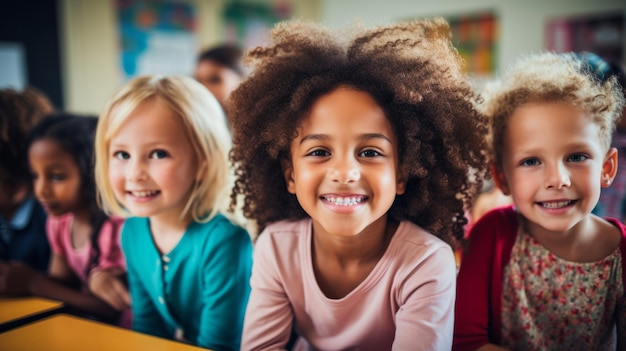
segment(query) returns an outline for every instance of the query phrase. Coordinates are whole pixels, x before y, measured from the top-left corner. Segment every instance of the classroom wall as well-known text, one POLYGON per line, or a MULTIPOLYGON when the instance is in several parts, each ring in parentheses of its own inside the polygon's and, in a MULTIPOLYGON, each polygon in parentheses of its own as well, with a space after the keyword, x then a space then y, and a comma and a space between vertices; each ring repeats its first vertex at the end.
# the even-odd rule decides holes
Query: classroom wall
MULTIPOLYGON (((620 11, 626 15, 626 0, 436 0, 282 0, 291 4, 294 17, 319 21, 328 26, 342 27, 354 20, 359 20, 368 25, 388 23, 402 19, 437 16, 454 16, 466 13, 477 13, 491 10, 498 16, 500 23, 500 38, 497 62, 501 66, 521 54, 541 50, 544 46, 544 26, 547 19, 558 16, 583 15, 620 11)), ((121 84, 120 73, 118 66, 116 21, 112 0, 59 0, 59 8, 62 52, 61 52, 65 106, 69 112, 100 113, 105 103, 121 84)), ((197 6, 200 20, 198 35, 200 47, 205 47, 220 41, 222 24, 220 16, 225 0, 189 0, 197 6)), ((275 0, 252 0, 262 2, 275 0)))
MULTIPOLYGON (((59 0, 62 73, 66 110, 71 112, 100 114, 105 105, 122 83, 118 52, 118 37, 114 4, 114 0, 59 0)), ((226 0, 187 0, 196 6, 199 20, 198 37, 199 49, 219 43, 222 25, 221 14, 226 0)), ((281 0, 289 3, 294 17, 315 20, 319 20, 319 0, 281 0)), ((265 0, 251 0, 261 2, 265 0)))
POLYGON ((500 33, 499 51, 497 55, 497 62, 500 68, 511 62, 519 55, 538 51, 544 49, 544 27, 547 20, 554 17, 622 12, 626 18, 626 0, 462 0, 376 0, 372 1, 350 0, 322 0, 320 18, 325 25, 342 27, 356 19, 363 21, 366 25, 382 24, 403 19, 438 16, 457 16, 466 13, 475 14, 491 10, 498 17, 500 25, 500 33))

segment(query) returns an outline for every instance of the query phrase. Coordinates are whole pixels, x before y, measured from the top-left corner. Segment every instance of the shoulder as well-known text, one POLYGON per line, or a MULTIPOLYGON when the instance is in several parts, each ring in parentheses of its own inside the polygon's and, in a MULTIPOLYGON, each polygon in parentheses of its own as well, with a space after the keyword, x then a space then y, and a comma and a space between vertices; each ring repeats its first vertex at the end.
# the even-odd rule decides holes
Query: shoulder
POLYGON ((149 223, 147 218, 139 217, 132 217, 124 219, 122 227, 121 232, 121 237, 122 245, 126 247, 130 245, 139 245, 144 242, 148 238, 149 240, 149 223))
POLYGON ((233 222, 225 216, 221 214, 218 214, 207 222, 203 223, 199 222, 193 222, 188 229, 188 233, 195 242, 205 246, 231 245, 246 246, 251 245, 251 239, 246 229, 233 222))
POLYGON ((307 229, 310 224, 309 218, 295 221, 284 220, 273 223, 267 226, 259 236, 256 243, 257 247, 264 247, 271 246, 275 249, 289 250, 298 246, 300 237, 307 229))
POLYGON ((73 216, 70 212, 66 214, 61 216, 48 216, 46 222, 47 231, 49 236, 53 236, 60 235, 60 233, 67 231, 69 232, 73 216))
POLYGON ((405 264, 414 265, 431 264, 436 265, 445 264, 455 265, 453 252, 451 247, 447 243, 411 222, 403 221, 398 228, 396 234, 392 240, 392 244, 395 249, 394 258, 405 260, 405 264))

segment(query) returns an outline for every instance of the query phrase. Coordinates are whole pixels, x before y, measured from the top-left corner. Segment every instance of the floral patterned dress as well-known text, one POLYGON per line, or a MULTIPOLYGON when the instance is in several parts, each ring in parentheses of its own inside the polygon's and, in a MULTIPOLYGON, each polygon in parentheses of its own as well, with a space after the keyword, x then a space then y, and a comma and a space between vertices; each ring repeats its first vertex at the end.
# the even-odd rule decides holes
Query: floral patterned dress
POLYGON ((570 262, 560 258, 553 254, 531 236, 520 229, 513 248, 510 261, 504 269, 503 276, 502 307, 502 346, 515 350, 615 350, 620 339, 619 344, 621 348, 625 347, 624 340, 626 336, 626 302, 622 279, 622 258, 619 248, 607 257, 597 262, 585 263, 570 262))

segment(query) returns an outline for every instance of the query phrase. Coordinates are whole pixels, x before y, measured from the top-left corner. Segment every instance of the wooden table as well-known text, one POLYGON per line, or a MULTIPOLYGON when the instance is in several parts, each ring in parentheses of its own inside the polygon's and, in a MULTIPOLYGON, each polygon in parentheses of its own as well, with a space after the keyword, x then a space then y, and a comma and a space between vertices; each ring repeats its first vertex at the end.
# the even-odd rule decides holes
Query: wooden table
POLYGON ((76 350, 105 351, 113 350, 117 351, 130 350, 171 351, 192 351, 207 350, 198 347, 152 336, 66 314, 60 313, 22 326, 0 334, 0 350, 10 350, 14 351, 29 350, 60 350, 69 351, 76 350))
POLYGON ((18 298, 0 298, 0 331, 5 330, 9 327, 15 327, 20 325, 57 312, 61 310, 63 306, 62 302, 47 299, 38 297, 20 297, 18 298))

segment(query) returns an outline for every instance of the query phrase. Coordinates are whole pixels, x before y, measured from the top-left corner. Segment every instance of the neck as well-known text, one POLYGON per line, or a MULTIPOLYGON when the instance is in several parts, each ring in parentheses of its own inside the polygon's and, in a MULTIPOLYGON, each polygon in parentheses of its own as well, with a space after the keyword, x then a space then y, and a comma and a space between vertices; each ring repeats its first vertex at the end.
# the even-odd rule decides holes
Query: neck
POLYGON ((322 228, 314 223, 313 228, 313 246, 314 254, 319 258, 330 259, 346 263, 352 262, 356 263, 379 259, 384 253, 390 241, 398 226, 397 222, 387 220, 387 218, 381 218, 361 232, 352 236, 339 236, 330 234, 322 228))

